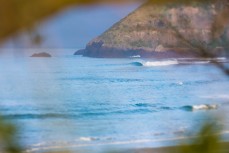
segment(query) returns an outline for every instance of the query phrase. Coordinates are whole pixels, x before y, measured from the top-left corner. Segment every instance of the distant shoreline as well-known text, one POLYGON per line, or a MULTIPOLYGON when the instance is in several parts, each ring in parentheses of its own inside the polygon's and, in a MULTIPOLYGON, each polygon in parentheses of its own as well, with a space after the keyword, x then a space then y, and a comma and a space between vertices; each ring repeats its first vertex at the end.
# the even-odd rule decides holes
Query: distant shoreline
MULTIPOLYGON (((133 48, 112 48, 93 46, 88 46, 84 49, 81 49, 76 51, 74 54, 75 55, 82 55, 86 57, 101 58, 128 58, 132 57, 147 58, 199 58, 197 57, 202 58, 205 56, 202 56, 201 51, 193 51, 193 49, 185 48, 167 48, 166 50, 162 51, 151 51, 143 49, 133 48)), ((218 49, 214 50, 215 53, 219 53, 216 55, 212 55, 215 57, 229 57, 229 54, 223 49, 218 49)))

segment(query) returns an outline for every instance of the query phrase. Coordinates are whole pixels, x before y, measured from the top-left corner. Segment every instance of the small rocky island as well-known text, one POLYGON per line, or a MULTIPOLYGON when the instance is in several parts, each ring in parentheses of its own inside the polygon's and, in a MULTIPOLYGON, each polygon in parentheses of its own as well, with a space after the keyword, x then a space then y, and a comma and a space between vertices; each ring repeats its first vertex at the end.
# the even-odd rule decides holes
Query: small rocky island
POLYGON ((49 53, 43 52, 39 53, 35 53, 29 57, 52 57, 49 53))
POLYGON ((150 58, 153 57, 165 58, 188 57, 194 57, 198 56, 197 50, 199 46, 203 46, 221 54, 225 49, 226 40, 229 38, 229 32, 228 28, 221 31, 219 28, 216 35, 212 28, 213 23, 218 23, 217 18, 225 7, 223 3, 216 3, 210 0, 211 1, 195 1, 179 2, 173 1, 164 3, 144 4, 126 17, 114 25, 112 27, 96 38, 90 41, 86 46, 86 48, 75 53, 76 55, 81 54, 84 56, 105 58, 126 57, 136 57, 134 56, 150 58), (214 33, 214 38, 212 37, 214 33))

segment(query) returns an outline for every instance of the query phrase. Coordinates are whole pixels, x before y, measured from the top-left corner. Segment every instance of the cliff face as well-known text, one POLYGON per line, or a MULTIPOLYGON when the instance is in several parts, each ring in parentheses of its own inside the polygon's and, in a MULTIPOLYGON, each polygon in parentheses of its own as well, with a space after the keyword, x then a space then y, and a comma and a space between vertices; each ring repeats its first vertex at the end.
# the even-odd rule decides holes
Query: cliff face
POLYGON ((213 30, 212 26, 215 22, 215 19, 220 11, 223 9, 223 5, 218 5, 212 2, 202 2, 194 1, 196 2, 182 3, 175 3, 153 4, 146 3, 117 23, 101 35, 89 42, 86 47, 83 54, 84 56, 97 57, 128 57, 138 55, 142 57, 188 57, 196 55, 195 48, 195 45, 204 45, 205 47, 218 48, 223 46, 228 35, 228 30, 221 32, 217 39, 213 39, 213 30), (190 45, 187 41, 194 45, 194 46, 190 45))

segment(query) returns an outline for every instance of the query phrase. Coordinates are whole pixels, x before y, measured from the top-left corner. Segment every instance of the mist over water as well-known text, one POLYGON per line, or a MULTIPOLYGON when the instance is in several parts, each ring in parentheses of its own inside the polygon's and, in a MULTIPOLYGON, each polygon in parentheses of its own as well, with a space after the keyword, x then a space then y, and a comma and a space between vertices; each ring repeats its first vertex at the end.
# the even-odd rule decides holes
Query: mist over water
MULTIPOLYGON (((69 54, 64 56, 55 56, 51 58, 32 58, 25 56, 18 60, 7 57, 1 59, 0 72, 0 111, 4 117, 16 123, 20 128, 19 138, 30 151, 42 149, 68 147, 76 149, 94 147, 99 150, 103 147, 110 147, 114 148, 125 147, 150 147, 172 145, 166 140, 178 140, 188 134, 194 125, 201 125, 204 121, 208 119, 207 115, 216 115, 229 110, 229 79, 218 69, 208 62, 190 63, 190 60, 184 64, 184 59, 169 59, 164 61, 152 59, 98 59, 75 56, 69 54), (149 62, 146 66, 143 64, 149 62)), ((229 130, 229 119, 226 115, 224 118, 225 122, 218 122, 219 126, 225 126, 224 132, 229 130)))

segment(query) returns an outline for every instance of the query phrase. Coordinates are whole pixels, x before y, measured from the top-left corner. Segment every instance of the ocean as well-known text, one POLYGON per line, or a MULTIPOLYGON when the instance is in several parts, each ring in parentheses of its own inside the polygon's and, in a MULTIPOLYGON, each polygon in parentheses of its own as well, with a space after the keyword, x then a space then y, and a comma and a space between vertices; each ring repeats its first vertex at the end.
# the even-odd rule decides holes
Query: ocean
MULTIPOLYGON (((68 150, 88 152, 100 152, 109 149, 159 147, 179 144, 189 137, 195 137, 197 132, 201 125, 208 121, 213 121, 219 128, 224 139, 228 139, 229 127, 229 77, 225 75, 222 71, 209 62, 210 59, 148 59, 134 58, 120 59, 90 58, 79 56, 75 56, 69 55, 54 56, 51 58, 40 58, 22 57, 18 58, 6 57, 0 59, 0 111, 3 117, 7 120, 14 123, 18 128, 18 133, 17 137, 27 152, 39 152, 51 150, 68 150)), ((228 59, 224 58, 217 58, 218 61, 228 65, 228 59)))

